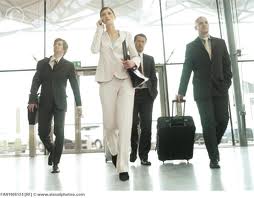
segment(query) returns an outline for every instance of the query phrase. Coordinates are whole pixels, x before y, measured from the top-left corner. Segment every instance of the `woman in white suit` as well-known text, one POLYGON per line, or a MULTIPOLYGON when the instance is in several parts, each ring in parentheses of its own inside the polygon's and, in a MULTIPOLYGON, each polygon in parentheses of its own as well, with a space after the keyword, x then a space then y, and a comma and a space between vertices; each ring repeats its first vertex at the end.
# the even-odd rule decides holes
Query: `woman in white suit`
POLYGON ((96 72, 96 80, 100 85, 99 89, 103 115, 103 124, 106 143, 112 155, 112 161, 116 168, 119 175, 119 179, 124 182, 130 178, 128 173, 129 167, 128 163, 129 159, 129 152, 133 110, 134 98, 134 89, 127 71, 127 69, 139 66, 140 64, 140 59, 136 50, 131 34, 127 32, 117 30, 114 25, 115 15, 113 10, 109 7, 103 7, 100 12, 100 19, 97 23, 97 29, 92 43, 91 50, 94 53, 100 53, 99 61, 96 72), (130 56, 130 60, 123 61, 123 56, 122 43, 125 39, 130 56))

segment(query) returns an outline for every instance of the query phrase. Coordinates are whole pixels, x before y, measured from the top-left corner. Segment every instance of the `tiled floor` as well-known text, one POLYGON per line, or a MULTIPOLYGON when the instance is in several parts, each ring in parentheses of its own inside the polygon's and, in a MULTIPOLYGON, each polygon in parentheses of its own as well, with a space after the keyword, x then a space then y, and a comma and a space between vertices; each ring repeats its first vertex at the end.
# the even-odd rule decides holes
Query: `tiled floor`
POLYGON ((221 158, 221 169, 217 170, 210 170, 206 149, 194 149, 194 157, 188 165, 185 161, 166 161, 165 164, 157 160, 157 155, 155 151, 150 151, 150 160, 153 166, 147 167, 141 166, 139 160, 130 164, 130 180, 126 182, 120 182, 113 166, 110 162, 105 163, 104 153, 72 154, 63 154, 60 166, 61 173, 57 174, 50 174, 51 169, 47 165, 47 156, 39 155, 34 158, 24 157, 1 157, 1 166, 0 173, 1 177, 0 182, 0 192, 37 192, 54 191, 75 192, 94 193, 104 191, 151 191, 155 192, 172 191, 223 191, 227 192, 246 191, 254 192, 254 146, 249 147, 220 148, 221 158))

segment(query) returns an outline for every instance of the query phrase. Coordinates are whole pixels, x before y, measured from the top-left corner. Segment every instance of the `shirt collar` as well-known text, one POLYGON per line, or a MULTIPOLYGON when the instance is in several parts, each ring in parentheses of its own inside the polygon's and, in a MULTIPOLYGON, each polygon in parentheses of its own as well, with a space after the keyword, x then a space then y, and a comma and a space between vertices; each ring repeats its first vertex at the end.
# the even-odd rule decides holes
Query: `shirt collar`
POLYGON ((58 58, 55 58, 53 54, 50 59, 50 62, 52 62, 56 61, 57 63, 61 60, 62 56, 58 58))
POLYGON ((206 40, 206 39, 210 40, 211 38, 211 36, 209 35, 206 37, 199 36, 200 39, 202 40, 206 40))
POLYGON ((141 58, 143 58, 143 54, 145 53, 142 52, 140 53, 138 53, 141 58))

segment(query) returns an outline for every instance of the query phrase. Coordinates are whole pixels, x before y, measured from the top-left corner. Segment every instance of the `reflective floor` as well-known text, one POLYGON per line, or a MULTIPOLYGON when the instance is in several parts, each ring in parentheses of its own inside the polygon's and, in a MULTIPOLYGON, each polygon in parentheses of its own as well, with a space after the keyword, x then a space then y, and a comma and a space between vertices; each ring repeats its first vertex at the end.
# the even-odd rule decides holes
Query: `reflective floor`
POLYGON ((166 161, 164 164, 157 159, 157 155, 155 151, 151 151, 149 156, 152 163, 150 167, 141 166, 139 159, 134 163, 130 163, 130 180, 126 182, 121 182, 111 162, 105 163, 104 153, 68 154, 63 154, 60 166, 61 173, 57 174, 50 174, 51 169, 47 164, 47 156, 39 155, 34 158, 24 157, 1 157, 1 166, 0 173, 1 177, 0 184, 1 192, 40 192, 51 191, 80 192, 91 193, 101 191, 201 191, 225 191, 229 192, 240 191, 254 191, 254 146, 249 147, 220 148, 221 158, 221 169, 215 170, 210 169, 206 149, 194 149, 194 157, 189 164, 184 161, 166 161))

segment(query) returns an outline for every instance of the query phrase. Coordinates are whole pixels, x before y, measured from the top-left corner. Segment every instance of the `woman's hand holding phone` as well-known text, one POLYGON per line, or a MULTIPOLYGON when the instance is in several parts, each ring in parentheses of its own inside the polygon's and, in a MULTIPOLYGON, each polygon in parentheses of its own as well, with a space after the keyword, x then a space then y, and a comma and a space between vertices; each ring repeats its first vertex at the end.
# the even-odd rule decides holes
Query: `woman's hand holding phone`
POLYGON ((102 27, 103 25, 103 23, 101 19, 99 20, 98 20, 96 24, 97 26, 98 27, 102 27))

